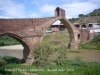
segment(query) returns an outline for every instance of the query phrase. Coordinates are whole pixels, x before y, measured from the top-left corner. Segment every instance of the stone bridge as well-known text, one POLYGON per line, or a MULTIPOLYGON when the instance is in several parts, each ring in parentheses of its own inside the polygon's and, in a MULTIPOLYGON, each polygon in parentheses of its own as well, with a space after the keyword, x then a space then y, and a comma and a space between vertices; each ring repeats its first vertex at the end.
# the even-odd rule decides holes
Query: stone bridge
POLYGON ((50 17, 42 18, 28 18, 12 19, 0 19, 0 36, 5 35, 11 36, 12 37, 19 41, 23 46, 24 48, 23 52, 23 56, 27 64, 28 63, 32 63, 34 60, 34 55, 32 51, 34 51, 33 48, 40 43, 48 27, 54 23, 55 21, 59 20, 64 24, 67 29, 69 33, 70 39, 70 49, 72 50, 76 50, 78 49, 78 45, 79 39, 78 41, 78 36, 80 33, 68 20, 65 16, 65 10, 61 8, 57 7, 54 12, 54 16, 50 17))

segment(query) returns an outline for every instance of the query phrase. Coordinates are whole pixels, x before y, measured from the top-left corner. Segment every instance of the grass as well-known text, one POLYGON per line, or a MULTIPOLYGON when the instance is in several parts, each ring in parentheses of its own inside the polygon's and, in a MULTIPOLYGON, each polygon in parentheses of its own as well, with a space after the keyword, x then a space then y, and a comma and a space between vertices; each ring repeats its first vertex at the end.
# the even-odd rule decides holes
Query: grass
POLYGON ((98 37, 93 38, 93 40, 91 40, 91 41, 84 44, 80 44, 79 48, 91 50, 100 50, 100 36, 96 36, 98 37))
POLYGON ((43 39, 42 43, 49 43, 54 45, 58 45, 62 44, 65 45, 69 44, 70 41, 68 40, 70 40, 68 35, 65 35, 68 33, 65 31, 58 31, 60 32, 56 32, 49 34, 45 35, 43 39))
POLYGON ((62 65, 57 65, 57 64, 53 66, 46 66, 38 67, 33 64, 34 65, 28 66, 23 65, 19 64, 14 63, 16 64, 13 63, 13 64, 10 63, 0 67, 0 74, 3 75, 23 75, 23 72, 26 72, 30 74, 31 72, 31 74, 42 75, 52 75, 50 74, 55 75, 100 75, 100 63, 94 62, 84 62, 81 58, 77 57, 76 58, 72 60, 68 60, 61 62, 64 64, 62 65), (17 71, 14 71, 15 70, 17 71))

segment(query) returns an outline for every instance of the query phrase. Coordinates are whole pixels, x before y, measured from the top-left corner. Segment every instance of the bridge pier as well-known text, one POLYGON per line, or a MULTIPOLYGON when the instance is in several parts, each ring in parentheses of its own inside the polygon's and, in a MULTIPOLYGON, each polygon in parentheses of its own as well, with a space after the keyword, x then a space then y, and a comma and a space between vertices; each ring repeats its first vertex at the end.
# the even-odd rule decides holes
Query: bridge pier
POLYGON ((74 51, 78 50, 78 44, 76 43, 71 43, 70 46, 70 50, 76 50, 74 51))
POLYGON ((36 46, 40 43, 41 39, 41 37, 32 37, 28 38, 23 38, 24 42, 25 41, 27 45, 28 46, 24 45, 23 56, 26 63, 31 64, 34 62, 34 50, 33 50, 35 46, 36 46))
POLYGON ((70 50, 74 50, 77 51, 78 49, 79 44, 80 40, 80 33, 79 32, 74 30, 73 34, 74 32, 73 36, 74 34, 74 36, 70 38, 70 50))

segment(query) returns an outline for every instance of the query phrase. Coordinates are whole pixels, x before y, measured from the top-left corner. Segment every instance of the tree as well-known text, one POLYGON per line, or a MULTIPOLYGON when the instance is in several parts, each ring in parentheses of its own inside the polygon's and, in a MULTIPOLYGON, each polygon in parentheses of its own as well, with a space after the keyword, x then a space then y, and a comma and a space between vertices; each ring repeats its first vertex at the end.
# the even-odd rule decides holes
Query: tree
POLYGON ((79 14, 79 18, 85 17, 84 16, 84 14, 79 14))

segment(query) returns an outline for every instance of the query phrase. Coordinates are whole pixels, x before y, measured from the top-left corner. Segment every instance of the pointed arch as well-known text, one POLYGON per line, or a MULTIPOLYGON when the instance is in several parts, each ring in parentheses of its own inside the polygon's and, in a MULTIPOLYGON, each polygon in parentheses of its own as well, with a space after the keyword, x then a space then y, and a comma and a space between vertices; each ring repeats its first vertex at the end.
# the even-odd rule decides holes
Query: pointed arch
POLYGON ((58 20, 59 20, 64 24, 68 31, 70 39, 70 49, 74 50, 78 50, 78 44, 79 42, 77 34, 78 36, 79 32, 80 31, 77 31, 73 25, 65 18, 59 17, 55 17, 55 18, 45 23, 44 28, 46 25, 46 29, 47 28, 52 25, 52 24, 58 20))
POLYGON ((0 34, 0 36, 2 36, 6 35, 11 37, 15 39, 19 42, 20 42, 23 47, 24 47, 23 54, 23 58, 26 62, 28 56, 30 52, 30 49, 27 43, 19 36, 15 34, 11 33, 2 33, 4 34, 0 34))

